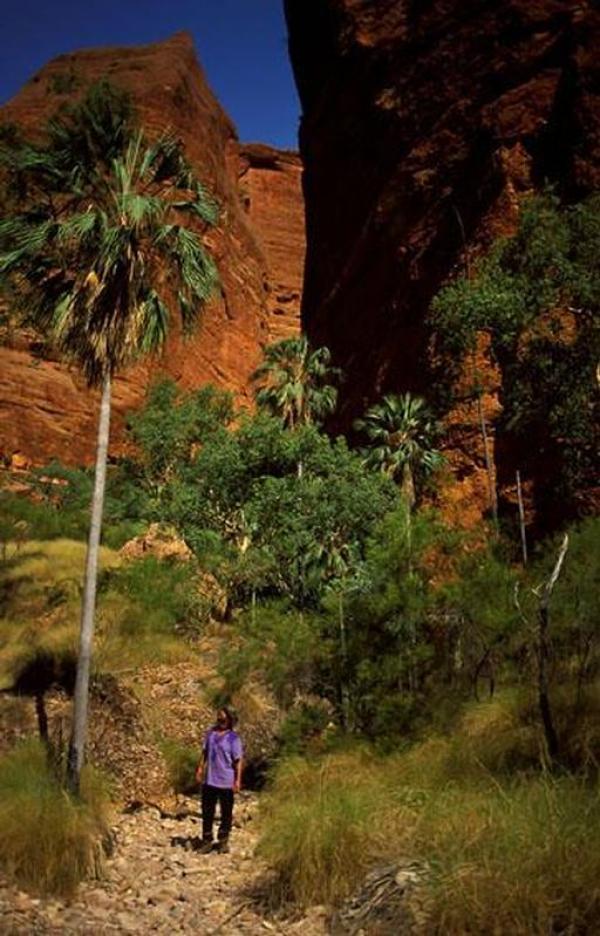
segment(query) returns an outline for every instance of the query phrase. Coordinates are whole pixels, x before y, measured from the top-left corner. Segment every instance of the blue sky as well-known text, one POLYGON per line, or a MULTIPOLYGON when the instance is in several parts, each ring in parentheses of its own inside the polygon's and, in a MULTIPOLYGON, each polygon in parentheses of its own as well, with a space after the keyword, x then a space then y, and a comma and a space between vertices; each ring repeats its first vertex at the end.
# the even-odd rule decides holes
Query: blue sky
POLYGON ((296 148, 299 107, 287 56, 286 33, 282 0, 118 0, 2 0, 2 54, 0 58, 0 103, 7 101, 34 72, 55 55, 84 47, 139 44, 157 41, 183 28, 193 35, 197 51, 214 92, 235 123, 242 140, 267 142, 280 147, 296 148))

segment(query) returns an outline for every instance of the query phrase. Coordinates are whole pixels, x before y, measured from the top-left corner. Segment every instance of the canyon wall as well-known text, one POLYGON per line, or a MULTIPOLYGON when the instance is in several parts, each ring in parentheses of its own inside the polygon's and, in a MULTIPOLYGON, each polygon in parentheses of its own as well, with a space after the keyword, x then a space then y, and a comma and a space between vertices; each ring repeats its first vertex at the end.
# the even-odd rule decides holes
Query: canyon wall
MULTIPOLYGON (((161 43, 140 47, 87 50, 59 56, 31 78, 15 98, 0 109, 0 124, 14 123, 34 135, 60 105, 78 98, 91 83, 103 77, 130 91, 144 127, 152 137, 168 128, 183 140, 192 167, 217 198, 221 211, 220 223, 205 238, 220 269, 221 291, 207 307, 198 334, 186 341, 174 334, 162 355, 131 368, 114 382, 113 455, 123 449, 125 414, 140 403, 150 380, 164 372, 189 389, 210 382, 233 391, 240 402, 250 402, 249 376, 259 360, 261 345, 298 330, 304 246, 304 223, 299 156, 258 144, 242 146, 232 123, 215 98, 198 63, 191 38, 182 32, 161 43)), ((48 356, 34 336, 3 331, 0 343, 0 455, 17 463, 43 463, 54 457, 66 463, 90 462, 93 458, 97 403, 75 371, 48 356)))
MULTIPOLYGON (((521 196, 554 180, 569 197, 585 193, 600 182, 600 15, 594 3, 573 0, 323 0, 318 4, 285 0, 291 58, 303 109, 300 138, 307 220, 307 250, 302 319, 312 341, 331 347, 336 363, 346 371, 340 425, 342 429, 382 392, 410 390, 427 394, 427 331, 424 320, 430 301, 444 280, 499 234, 513 231, 521 196)), ((449 493, 458 513, 476 518, 489 501, 476 404, 450 416, 448 456, 458 482, 449 493)), ((497 411, 497 374, 488 362, 483 403, 489 422, 497 411)), ((494 468, 504 472, 499 453, 494 468)))

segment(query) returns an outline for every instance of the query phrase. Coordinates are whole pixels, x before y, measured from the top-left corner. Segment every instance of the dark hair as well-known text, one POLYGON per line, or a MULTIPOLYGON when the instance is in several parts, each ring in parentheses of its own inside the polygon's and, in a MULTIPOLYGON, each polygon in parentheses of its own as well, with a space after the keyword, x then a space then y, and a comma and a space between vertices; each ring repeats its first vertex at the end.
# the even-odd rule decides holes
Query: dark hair
POLYGON ((223 711, 227 717, 228 723, 228 729, 232 730, 237 720, 235 713, 230 707, 223 705, 218 708, 217 712, 223 711))

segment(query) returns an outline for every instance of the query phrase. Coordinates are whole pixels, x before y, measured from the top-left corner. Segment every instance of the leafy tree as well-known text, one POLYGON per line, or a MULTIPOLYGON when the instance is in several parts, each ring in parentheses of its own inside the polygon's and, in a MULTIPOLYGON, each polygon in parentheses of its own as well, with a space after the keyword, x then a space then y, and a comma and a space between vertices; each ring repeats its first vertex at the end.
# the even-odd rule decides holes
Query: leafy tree
POLYGON ((137 412, 131 414, 128 421, 132 437, 140 451, 144 485, 156 502, 158 511, 161 499, 170 482, 193 458, 195 451, 209 439, 214 432, 229 425, 233 418, 233 401, 230 393, 219 390, 210 385, 191 392, 182 391, 172 379, 159 381, 150 387, 145 403, 137 412))
POLYGON ((327 691, 321 677, 323 665, 329 655, 329 647, 322 634, 318 617, 313 613, 299 613, 298 609, 281 600, 270 601, 259 604, 255 614, 242 613, 234 623, 234 639, 223 649, 219 666, 225 684, 223 693, 226 701, 254 674, 261 675, 279 703, 286 708, 292 706, 297 696, 327 691))
POLYGON ((359 456, 349 450, 343 439, 332 442, 309 426, 302 434, 304 444, 301 450, 306 472, 301 479, 289 472, 285 475, 257 478, 251 489, 251 494, 246 507, 248 517, 256 529, 255 540, 273 553, 280 578, 280 588, 299 605, 318 607, 324 584, 342 581, 364 550, 366 542, 374 527, 395 502, 395 491, 390 481, 364 470, 359 456))
POLYGON ((564 207, 550 191, 524 202, 516 235, 498 241, 487 256, 476 265, 471 276, 461 276, 443 288, 432 304, 431 323, 434 333, 434 348, 438 363, 433 376, 433 386, 444 388, 445 406, 451 405, 459 369, 466 356, 474 351, 480 333, 489 335, 491 352, 501 370, 503 412, 497 424, 498 434, 511 437, 511 446, 525 472, 535 477, 538 512, 555 520, 584 511, 595 482, 600 400, 597 370, 600 357, 600 274, 597 260, 600 249, 600 198, 597 194, 577 204, 564 207))
POLYGON ((337 401, 337 391, 333 383, 340 378, 341 371, 331 366, 331 355, 326 346, 312 351, 305 335, 282 340, 264 349, 264 361, 253 374, 253 380, 257 383, 256 399, 259 406, 271 414, 280 417, 287 428, 293 429, 300 425, 322 422, 324 418, 334 411, 337 401))
POLYGON ((416 502, 415 480, 424 478, 442 464, 442 455, 433 447, 438 430, 422 398, 406 393, 402 395, 386 395, 380 403, 370 408, 362 419, 355 421, 355 427, 366 434, 371 444, 365 455, 365 461, 368 466, 381 470, 384 474, 401 483, 402 491, 412 511, 416 502))
POLYGON ((169 326, 169 302, 178 310, 186 331, 192 326, 217 283, 217 271, 204 246, 201 235, 183 223, 186 216, 213 225, 217 216, 216 206, 190 170, 179 144, 168 136, 150 144, 135 126, 126 98, 105 86, 93 89, 79 106, 50 122, 44 144, 23 144, 0 157, 9 174, 22 181, 25 207, 0 221, 0 277, 15 288, 24 318, 79 366, 90 385, 102 387, 92 514, 86 567, 72 739, 69 756, 69 783, 77 789, 84 753, 89 675, 110 418, 111 382, 115 373, 140 354, 151 352, 163 345, 169 326))
POLYGON ((440 605, 447 620, 453 621, 449 670, 452 680, 465 676, 468 689, 478 696, 482 680, 486 680, 491 696, 502 668, 515 675, 514 663, 524 651, 524 640, 514 599, 514 590, 519 580, 517 574, 492 540, 484 546, 468 551, 458 564, 455 577, 447 582, 441 590, 440 605))
MULTIPOLYGON (((174 463, 157 509, 159 519, 176 525, 197 555, 219 566, 222 575, 239 600, 254 596, 285 595, 301 607, 317 606, 323 583, 315 573, 314 550, 327 550, 334 541, 364 544, 374 525, 396 499, 394 483, 365 469, 360 456, 350 450, 343 439, 332 441, 312 425, 298 427, 293 433, 284 427, 281 420, 259 412, 253 415, 241 414, 235 427, 227 429, 217 419, 206 436, 193 430, 185 443, 186 455, 174 463), (297 473, 298 461, 307 469, 300 479, 297 473)), ((150 428, 144 434, 135 429, 142 461, 149 469, 154 463, 155 439, 159 458, 150 474, 152 486, 156 476, 162 477, 162 437, 170 438, 172 406, 157 405, 152 397, 136 423, 150 428)), ((180 394, 176 405, 182 413, 194 411, 191 394, 180 394)))
POLYGON ((354 706, 354 718, 358 727, 371 732, 393 735, 406 730, 425 707, 424 693, 426 681, 437 668, 436 645, 439 641, 436 626, 437 593, 433 585, 437 569, 450 542, 444 528, 425 512, 417 512, 412 522, 411 537, 407 535, 407 506, 404 502, 388 512, 374 529, 367 545, 364 565, 346 595, 346 616, 348 623, 348 663, 354 706))

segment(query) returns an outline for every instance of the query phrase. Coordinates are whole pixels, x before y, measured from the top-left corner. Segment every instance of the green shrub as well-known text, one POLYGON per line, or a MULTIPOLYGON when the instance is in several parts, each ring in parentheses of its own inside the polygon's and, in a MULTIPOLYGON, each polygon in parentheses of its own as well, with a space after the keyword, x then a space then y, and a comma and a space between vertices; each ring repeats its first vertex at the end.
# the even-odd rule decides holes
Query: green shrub
POLYGON ((330 707, 323 702, 313 701, 303 701, 301 704, 291 709, 286 716, 279 730, 279 735, 282 751, 285 755, 301 754, 309 750, 327 745, 334 732, 327 730, 331 720, 331 714, 330 707))
POLYGON ((258 604, 255 609, 245 613, 237 619, 234 637, 223 650, 219 663, 219 668, 228 696, 238 691, 251 676, 258 674, 282 706, 286 707, 291 705, 299 692, 305 694, 313 690, 316 679, 318 661, 327 656, 328 644, 319 632, 317 617, 313 614, 300 612, 281 600, 268 603, 258 604))
POLYGON ((89 507, 86 515, 78 509, 64 509, 56 503, 45 501, 33 501, 28 498, 1 491, 0 496, 0 537, 4 542, 15 539, 20 529, 20 539, 49 540, 63 538, 82 540, 86 539, 89 523, 89 507))
POLYGON ((102 537, 103 544, 108 548, 118 550, 128 542, 143 533, 147 527, 146 522, 139 520, 124 520, 114 523, 109 523, 104 526, 102 537))
POLYGON ((201 613, 201 601, 196 584, 195 570, 191 564, 161 560, 151 556, 143 559, 124 563, 105 577, 104 589, 128 598, 128 606, 124 611, 118 628, 123 635, 131 637, 142 635, 176 634, 179 628, 189 627, 191 621, 201 613))
MULTIPOLYGON (((32 496, 17 495, 8 491, 0 491, 0 541, 19 539, 49 540, 60 538, 87 540, 93 484, 93 469, 65 467, 56 461, 47 466, 33 470, 28 479, 32 496)), ((118 549, 128 540, 139 534, 147 525, 147 496, 141 487, 132 463, 123 462, 108 469, 103 519, 102 542, 111 548, 118 549)))
POLYGON ((198 750, 173 739, 163 739, 159 745, 167 766, 171 784, 175 793, 187 794, 196 791, 198 785, 194 775, 200 759, 200 754, 198 750))
POLYGON ((46 751, 39 742, 29 741, 18 746, 0 761, 0 868, 20 886, 43 893, 71 895, 82 878, 101 875, 103 862, 102 841, 108 831, 108 794, 104 783, 88 767, 83 771, 81 800, 74 800, 63 789, 48 764, 46 751))

